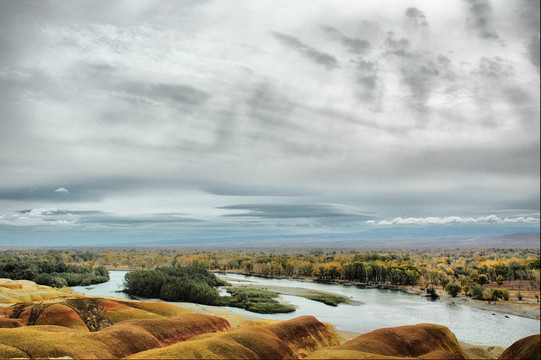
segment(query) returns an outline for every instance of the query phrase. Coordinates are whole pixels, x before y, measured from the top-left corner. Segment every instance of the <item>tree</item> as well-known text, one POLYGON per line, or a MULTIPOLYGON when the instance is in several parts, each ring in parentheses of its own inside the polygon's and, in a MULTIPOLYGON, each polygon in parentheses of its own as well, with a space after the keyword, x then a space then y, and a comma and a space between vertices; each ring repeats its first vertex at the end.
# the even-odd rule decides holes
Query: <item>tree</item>
POLYGON ((475 299, 482 300, 484 299, 484 288, 483 288, 479 286, 474 286, 470 288, 470 292, 471 296, 475 299))
POLYGON ((488 277, 486 275, 482 274, 480 276, 479 274, 478 280, 478 284, 482 286, 489 283, 488 277))
POLYGON ((508 301, 510 296, 510 294, 509 290, 505 289, 501 289, 502 297, 504 301, 508 301))
POLYGON ((445 287, 446 292, 452 296, 452 297, 456 297, 462 290, 462 288, 459 284, 455 283, 448 283, 445 287))

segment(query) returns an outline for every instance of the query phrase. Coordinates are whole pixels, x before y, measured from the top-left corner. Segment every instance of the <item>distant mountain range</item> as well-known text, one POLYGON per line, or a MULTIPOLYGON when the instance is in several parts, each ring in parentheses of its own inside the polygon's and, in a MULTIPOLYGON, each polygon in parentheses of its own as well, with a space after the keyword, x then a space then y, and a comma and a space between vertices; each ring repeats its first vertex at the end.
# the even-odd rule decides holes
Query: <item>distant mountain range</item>
POLYGON ((384 235, 377 233, 367 232, 351 234, 323 234, 311 235, 277 236, 242 237, 213 239, 183 240, 171 240, 154 242, 145 244, 131 244, 135 246, 185 248, 426 248, 449 247, 472 248, 540 248, 540 232, 525 232, 506 234, 461 233, 441 235, 422 234, 423 231, 412 231, 407 231, 384 235))

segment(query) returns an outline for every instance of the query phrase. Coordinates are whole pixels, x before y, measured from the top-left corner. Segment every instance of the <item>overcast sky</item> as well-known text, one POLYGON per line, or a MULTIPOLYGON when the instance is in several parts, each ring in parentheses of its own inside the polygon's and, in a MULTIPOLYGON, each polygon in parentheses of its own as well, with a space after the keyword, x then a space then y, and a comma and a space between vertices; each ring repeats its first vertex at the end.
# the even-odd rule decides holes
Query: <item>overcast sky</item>
POLYGON ((108 241, 134 238, 154 240, 271 234, 345 233, 378 227, 463 224, 527 225, 539 231, 540 191, 540 88, 539 0, 384 0, 298 0, 70 1, 0 1, 0 6, 0 243, 62 243, 77 239, 108 241))

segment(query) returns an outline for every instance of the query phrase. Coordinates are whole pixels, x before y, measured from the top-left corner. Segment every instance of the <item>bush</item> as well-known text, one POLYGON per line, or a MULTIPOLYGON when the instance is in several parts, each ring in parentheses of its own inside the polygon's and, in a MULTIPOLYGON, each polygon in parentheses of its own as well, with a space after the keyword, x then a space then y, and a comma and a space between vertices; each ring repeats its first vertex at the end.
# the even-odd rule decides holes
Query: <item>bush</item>
POLYGON ((231 296, 229 297, 223 297, 222 300, 226 305, 242 308, 254 312, 267 314, 276 313, 286 313, 296 311, 293 306, 282 304, 275 300, 279 295, 273 292, 261 289, 245 287, 233 287, 226 289, 231 296))
POLYGON ((502 297, 504 301, 508 301, 510 296, 509 290, 505 289, 501 289, 501 291, 502 297))
POLYGON ((439 296, 436 291, 436 289, 432 286, 430 286, 426 288, 426 291, 429 297, 433 300, 434 300, 440 297, 439 296))
POLYGON ((490 289, 486 292, 485 299, 485 300, 492 301, 496 301, 503 298, 503 294, 502 289, 490 289))
POLYGON ((484 300, 485 296, 485 289, 482 287, 478 286, 474 286, 470 288, 470 293, 473 298, 479 300, 484 300))
POLYGON ((448 283, 446 287, 445 288, 446 292, 452 296, 452 297, 456 297, 462 290, 462 288, 459 284, 455 283, 448 283))
POLYGON ((523 294, 519 291, 517 294, 518 300, 521 301, 522 301, 523 297, 523 294))
POLYGON ((344 297, 339 295, 329 294, 315 294, 313 295, 308 295, 307 297, 308 299, 324 303, 324 304, 337 307, 340 303, 346 303, 348 299, 344 297))

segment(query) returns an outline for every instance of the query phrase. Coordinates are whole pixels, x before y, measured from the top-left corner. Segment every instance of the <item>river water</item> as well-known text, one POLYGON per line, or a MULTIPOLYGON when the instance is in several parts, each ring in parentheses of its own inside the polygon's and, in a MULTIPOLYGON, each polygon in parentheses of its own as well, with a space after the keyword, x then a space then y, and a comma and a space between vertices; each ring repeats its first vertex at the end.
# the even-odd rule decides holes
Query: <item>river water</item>
MULTIPOLYGON (((390 290, 358 288, 354 286, 322 284, 308 281, 281 279, 271 279, 227 273, 228 281, 241 280, 243 285, 256 284, 311 289, 336 293, 363 303, 355 306, 344 304, 334 307, 304 298, 290 295, 282 295, 282 298, 297 307, 295 312, 284 314, 258 314, 236 308, 227 308, 234 312, 259 316, 263 318, 284 320, 303 315, 313 315, 321 321, 330 323, 338 330, 363 333, 380 328, 423 323, 432 323, 445 325, 457 336, 458 340, 477 345, 497 345, 507 347, 520 338, 540 332, 540 321, 521 317, 483 310, 460 304, 454 304, 441 301, 432 301, 421 296, 390 290)), ((111 281, 89 287, 71 287, 75 291, 91 295, 109 295, 129 299, 127 295, 116 291, 122 289, 122 280, 127 271, 110 271, 111 281)))

